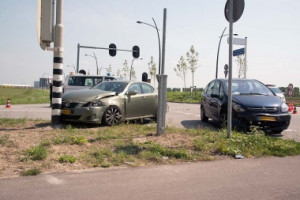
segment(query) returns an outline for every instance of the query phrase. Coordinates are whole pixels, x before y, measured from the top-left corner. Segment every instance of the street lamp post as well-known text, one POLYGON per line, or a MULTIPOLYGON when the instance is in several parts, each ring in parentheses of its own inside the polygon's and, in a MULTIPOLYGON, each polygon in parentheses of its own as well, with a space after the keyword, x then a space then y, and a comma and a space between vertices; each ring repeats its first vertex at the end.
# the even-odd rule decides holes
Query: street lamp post
POLYGON ((132 61, 130 69, 130 79, 128 80, 131 80, 132 73, 132 69, 134 61, 135 60, 141 60, 144 58, 133 58, 132 61))
POLYGON ((159 30, 155 21, 153 17, 152 19, 154 23, 154 26, 148 23, 143 22, 141 21, 137 21, 138 24, 144 24, 154 28, 155 30, 156 28, 158 38, 159 54, 159 64, 158 62, 159 70, 159 74, 161 74, 161 44, 160 39, 159 30))
MULTIPOLYGON (((225 27, 223 31, 221 36, 219 37, 220 39, 219 38, 218 49, 217 53, 216 66, 216 80, 218 77, 218 63, 219 55, 220 47, 222 39, 224 36, 228 36, 228 34, 224 35, 224 33, 227 27, 225 27)), ((236 36, 239 34, 232 34, 236 36)))
MULTIPOLYGON (((85 54, 85 56, 90 56, 90 57, 93 57, 95 59, 95 62, 96 62, 97 74, 98 75, 99 69, 98 69, 98 62, 97 62, 97 58, 94 52, 93 52, 93 55, 90 55, 90 54, 85 54)), ((101 69, 100 69, 100 75, 101 75, 101 69)), ((102 68, 102 67, 101 68, 102 68)))

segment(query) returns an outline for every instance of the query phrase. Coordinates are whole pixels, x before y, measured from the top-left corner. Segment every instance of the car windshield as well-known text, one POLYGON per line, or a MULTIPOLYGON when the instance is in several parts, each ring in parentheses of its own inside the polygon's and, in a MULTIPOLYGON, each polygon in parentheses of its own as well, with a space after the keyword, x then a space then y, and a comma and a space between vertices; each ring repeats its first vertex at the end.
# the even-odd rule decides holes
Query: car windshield
POLYGON ((281 94, 282 92, 279 88, 275 87, 269 87, 273 92, 277 94, 281 94))
POLYGON ((121 93, 125 89, 128 84, 129 83, 123 82, 110 81, 108 82, 103 82, 99 84, 92 88, 93 89, 97 89, 105 91, 109 91, 116 92, 117 94, 121 93))
MULTIPOLYGON (((274 95, 265 85, 258 81, 254 80, 232 80, 232 94, 235 95, 259 95, 274 96, 274 95)), ((227 92, 228 85, 228 81, 226 81, 226 90, 227 92)))

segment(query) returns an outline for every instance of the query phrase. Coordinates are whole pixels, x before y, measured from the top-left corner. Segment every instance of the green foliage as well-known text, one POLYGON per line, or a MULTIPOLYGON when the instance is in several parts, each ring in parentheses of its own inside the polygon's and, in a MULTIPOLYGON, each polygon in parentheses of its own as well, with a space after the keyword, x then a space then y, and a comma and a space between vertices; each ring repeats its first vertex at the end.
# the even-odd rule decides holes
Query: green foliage
POLYGON ((168 92, 167 95, 167 101, 170 102, 190 103, 200 103, 202 95, 202 93, 200 92, 195 92, 191 94, 190 92, 168 92))
POLYGON ((26 119, 23 118, 19 119, 2 118, 0 118, 0 119, 0 126, 12 126, 21 125, 25 124, 26 120, 26 119))
POLYGON ((29 159, 34 160, 43 160, 47 157, 48 153, 47 149, 42 145, 37 145, 39 146, 33 147, 31 148, 26 151, 26 154, 29 159))
POLYGON ((57 145, 62 144, 81 145, 85 144, 86 142, 87 144, 87 141, 85 137, 83 136, 63 136, 65 137, 60 137, 56 138, 53 140, 53 144, 57 145))
POLYGON ((35 176, 41 173, 40 169, 36 168, 34 168, 21 172, 22 177, 23 176, 35 176))
POLYGON ((33 104, 46 103, 50 103, 49 92, 49 90, 42 90, 23 88, 0 88, 0 103, 1 105, 5 105, 7 103, 7 99, 10 98, 10 101, 13 107, 14 104, 33 104))
POLYGON ((64 155, 58 158, 60 159, 58 161, 61 163, 69 163, 73 164, 77 159, 73 156, 64 155))

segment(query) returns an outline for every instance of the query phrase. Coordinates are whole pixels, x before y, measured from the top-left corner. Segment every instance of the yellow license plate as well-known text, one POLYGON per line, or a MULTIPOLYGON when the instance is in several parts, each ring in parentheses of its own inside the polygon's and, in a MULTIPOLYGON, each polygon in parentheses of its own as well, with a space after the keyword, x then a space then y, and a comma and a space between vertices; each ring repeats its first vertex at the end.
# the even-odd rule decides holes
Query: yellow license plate
POLYGON ((71 110, 63 109, 61 112, 62 114, 69 115, 71 114, 71 110))
POLYGON ((258 121, 276 121, 276 117, 263 116, 259 116, 261 117, 258 117, 258 121))

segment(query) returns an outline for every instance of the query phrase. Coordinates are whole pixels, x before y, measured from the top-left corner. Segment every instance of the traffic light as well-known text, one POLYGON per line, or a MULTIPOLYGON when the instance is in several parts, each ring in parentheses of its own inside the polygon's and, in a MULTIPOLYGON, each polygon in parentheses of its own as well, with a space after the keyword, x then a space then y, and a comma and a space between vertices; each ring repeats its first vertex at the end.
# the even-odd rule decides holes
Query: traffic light
POLYGON ((133 46, 132 53, 133 57, 135 58, 139 58, 140 54, 140 50, 138 46, 133 46))
POLYGON ((116 54, 116 50, 117 52, 116 48, 117 49, 115 44, 113 43, 112 42, 109 46, 109 52, 110 56, 115 56, 116 54))
POLYGON ((148 75, 145 71, 143 74, 142 72, 142 80, 143 82, 147 82, 148 80, 148 75))

